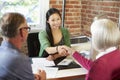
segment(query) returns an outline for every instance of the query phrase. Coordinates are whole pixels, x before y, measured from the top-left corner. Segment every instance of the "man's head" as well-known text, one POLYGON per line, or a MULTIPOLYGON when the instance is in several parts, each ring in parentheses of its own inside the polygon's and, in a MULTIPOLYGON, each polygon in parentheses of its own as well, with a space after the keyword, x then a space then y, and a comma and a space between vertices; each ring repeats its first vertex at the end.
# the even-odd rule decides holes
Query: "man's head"
POLYGON ((27 38, 28 32, 27 30, 30 29, 27 24, 26 20, 25 20, 24 16, 19 13, 13 13, 15 12, 11 13, 8 13, 4 14, 2 18, 0 20, 0 24, 1 32, 2 36, 9 38, 14 38, 19 35, 25 39, 27 38))
POLYGON ((1 17, 0 22, 1 34, 6 37, 10 38, 15 37, 18 33, 18 28, 19 28, 21 24, 25 22, 25 20, 24 16, 18 13, 7 13, 5 14, 4 14, 2 18, 1 17))

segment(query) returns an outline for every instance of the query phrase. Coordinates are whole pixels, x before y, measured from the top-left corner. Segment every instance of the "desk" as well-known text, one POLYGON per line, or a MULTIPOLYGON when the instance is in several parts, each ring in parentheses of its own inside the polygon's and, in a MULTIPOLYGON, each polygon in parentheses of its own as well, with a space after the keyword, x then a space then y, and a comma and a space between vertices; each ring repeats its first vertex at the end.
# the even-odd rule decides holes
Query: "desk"
POLYGON ((85 76, 87 72, 87 70, 83 68, 72 68, 74 69, 69 69, 59 70, 57 73, 55 78, 47 79, 48 80, 81 80, 79 79, 84 80, 85 78, 85 76))
MULTIPOLYGON (((88 71, 83 68, 72 68, 70 69, 66 69, 58 70, 55 76, 56 77, 51 78, 47 78, 47 80, 84 80, 85 78, 85 76, 87 72, 88 71)), ((88 42, 86 43, 76 44, 72 45, 72 49, 73 48, 78 51, 85 50, 90 50, 90 42, 88 42)), ((56 61, 54 62, 57 64, 59 61, 56 63, 56 61)), ((40 62, 42 61, 37 61, 40 62)), ((68 58, 70 58, 69 56, 68 58)), ((64 68, 66 68, 65 66, 64 68)), ((70 66, 69 65, 69 67, 70 67, 70 66)))
POLYGON ((73 62, 70 64, 66 66, 55 66, 51 67, 53 66, 49 67, 47 67, 46 68, 44 63, 48 63, 47 64, 46 66, 49 65, 48 62, 49 64, 50 62, 50 66, 52 64, 53 64, 53 62, 51 63, 51 61, 48 61, 44 58, 32 58, 32 62, 33 64, 32 65, 33 73, 36 73, 39 69, 40 67, 42 70, 42 66, 45 71, 46 69, 47 75, 47 80, 60 80, 58 79, 63 80, 74 80, 75 79, 76 80, 82 78, 84 78, 86 73, 87 73, 87 70, 83 68, 82 68, 78 65, 74 63, 76 62, 73 62))
MULTIPOLYGON (((73 69, 68 69, 58 70, 57 74, 56 74, 55 78, 46 79, 49 80, 85 80, 85 75, 87 74, 87 70, 83 68, 71 68, 73 69)), ((89 51, 91 47, 91 46, 90 42, 85 42, 87 43, 73 44, 71 45, 73 49, 77 50, 79 52, 82 50, 88 50, 89 51)))

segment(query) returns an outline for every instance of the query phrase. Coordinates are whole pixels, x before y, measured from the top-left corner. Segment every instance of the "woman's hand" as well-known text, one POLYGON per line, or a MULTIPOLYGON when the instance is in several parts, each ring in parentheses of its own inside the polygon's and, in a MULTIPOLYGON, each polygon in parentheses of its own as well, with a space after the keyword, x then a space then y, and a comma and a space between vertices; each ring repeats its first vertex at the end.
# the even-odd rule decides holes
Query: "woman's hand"
POLYGON ((67 46, 63 46, 61 47, 67 51, 67 55, 68 53, 69 55, 74 53, 75 51, 75 50, 67 46))
POLYGON ((68 51, 64 48, 66 46, 62 45, 64 46, 58 46, 58 54, 62 56, 68 56, 69 55, 68 51))
POLYGON ((48 60, 50 60, 51 61, 63 56, 67 56, 75 52, 76 51, 71 48, 64 45, 63 46, 59 46, 55 47, 58 49, 56 49, 58 53, 59 54, 53 54, 48 56, 47 59, 48 60))

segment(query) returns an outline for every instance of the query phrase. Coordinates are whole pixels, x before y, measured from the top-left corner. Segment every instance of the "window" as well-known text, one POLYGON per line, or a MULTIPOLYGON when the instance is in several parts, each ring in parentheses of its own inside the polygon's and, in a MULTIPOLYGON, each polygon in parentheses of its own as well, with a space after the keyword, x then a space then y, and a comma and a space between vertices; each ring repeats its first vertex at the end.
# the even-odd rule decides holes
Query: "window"
POLYGON ((46 12, 49 8, 49 0, 0 0, 0 5, 1 3, 0 8, 0 18, 4 13, 9 12, 18 12, 24 15, 27 21, 27 23, 31 26, 29 27, 34 27, 45 28, 42 26, 45 26, 45 16, 46 12))

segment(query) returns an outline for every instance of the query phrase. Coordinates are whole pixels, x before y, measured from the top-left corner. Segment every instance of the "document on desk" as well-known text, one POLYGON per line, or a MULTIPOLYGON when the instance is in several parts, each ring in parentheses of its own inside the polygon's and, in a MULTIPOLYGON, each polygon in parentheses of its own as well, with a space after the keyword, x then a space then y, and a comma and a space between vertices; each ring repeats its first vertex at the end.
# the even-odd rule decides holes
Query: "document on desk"
POLYGON ((49 61, 45 59, 47 58, 32 58, 32 63, 34 64, 31 64, 33 73, 37 73, 40 69, 46 70, 45 71, 47 75, 47 79, 51 78, 55 78, 56 74, 58 70, 58 67, 49 67, 51 66, 55 66, 54 62, 53 61, 49 61))
POLYGON ((55 66, 55 65, 54 61, 50 61, 45 58, 32 58, 32 63, 34 64, 38 64, 42 66, 55 66))

